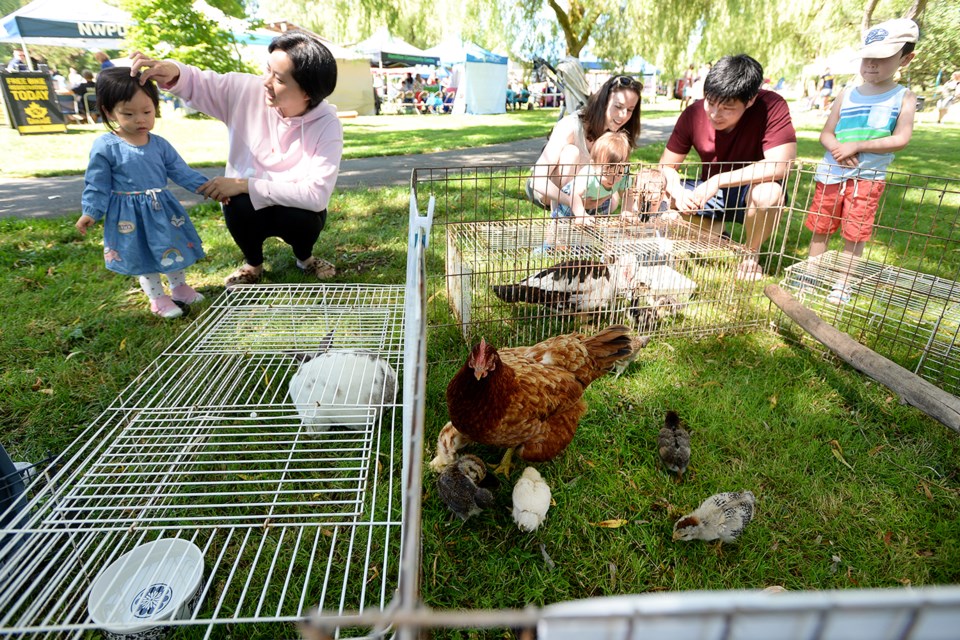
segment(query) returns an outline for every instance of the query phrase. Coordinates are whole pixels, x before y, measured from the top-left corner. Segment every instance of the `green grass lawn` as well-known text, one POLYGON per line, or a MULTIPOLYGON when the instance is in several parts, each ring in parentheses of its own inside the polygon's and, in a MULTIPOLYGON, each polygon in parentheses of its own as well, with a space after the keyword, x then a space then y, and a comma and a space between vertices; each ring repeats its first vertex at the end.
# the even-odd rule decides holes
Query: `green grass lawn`
MULTIPOLYGON (((464 523, 451 516, 436 496, 433 474, 425 472, 422 594, 427 605, 438 608, 519 607, 601 595, 696 589, 752 589, 778 584, 794 590, 960 583, 960 440, 953 432, 898 401, 892 392, 833 360, 769 331, 699 339, 670 339, 651 344, 620 379, 600 379, 586 393, 589 409, 571 447, 555 461, 539 465, 556 501, 543 527, 534 534, 520 534, 509 515, 509 487, 501 487, 495 507, 464 523), (749 488, 758 496, 757 516, 740 542, 718 553, 711 545, 670 542, 672 522, 714 492, 749 488), (678 485, 656 467, 655 439, 666 409, 676 409, 692 428, 693 460, 688 480, 678 485), (613 528, 599 524, 613 519, 621 525, 613 528)), ((75 233, 72 219, 30 220, 2 219, 0 227, 0 411, 0 442, 18 459, 34 460, 65 448, 191 321, 163 321, 150 315, 135 281, 103 270, 99 227, 85 239, 75 233)), ((404 281, 408 190, 389 188, 336 193, 317 254, 339 265, 338 282, 397 283, 404 281)), ((189 280, 212 299, 240 257, 215 206, 203 205, 191 210, 209 257, 187 272, 189 280)), ((447 415, 442 390, 466 353, 466 346, 446 329, 429 332, 427 460, 447 415)), ((960 127, 921 126, 896 168, 918 174, 955 176, 960 127)), ((287 247, 270 240, 266 249, 267 282, 304 282, 287 247)), ((800 120, 800 156, 819 158, 819 122, 800 120)), ((550 127, 549 112, 521 112, 504 120, 508 129, 550 127)), ((449 313, 439 286, 431 294, 431 318, 449 313)), ((502 637, 498 634, 450 631, 435 637, 502 637)), ((662 144, 639 150, 639 159, 656 161, 662 144)), ((90 134, 69 134, 85 152, 90 134)), ((416 133, 427 145, 433 129, 416 133)))

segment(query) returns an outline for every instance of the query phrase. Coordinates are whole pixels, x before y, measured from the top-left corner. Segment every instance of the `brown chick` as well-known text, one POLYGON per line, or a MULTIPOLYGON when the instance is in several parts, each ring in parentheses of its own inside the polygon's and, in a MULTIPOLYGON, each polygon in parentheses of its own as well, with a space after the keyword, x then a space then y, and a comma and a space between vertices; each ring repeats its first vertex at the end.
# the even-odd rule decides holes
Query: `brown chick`
POLYGON ((494 501, 492 493, 487 489, 478 485, 486 477, 486 468, 484 463, 476 456, 468 454, 460 457, 451 465, 445 468, 438 478, 438 493, 442 501, 458 516, 465 521, 470 517, 493 505, 494 501))
POLYGON ((681 425, 680 418, 676 412, 671 410, 666 412, 665 425, 660 431, 658 438, 658 450, 661 461, 668 470, 676 474, 676 480, 680 481, 689 464, 691 454, 689 433, 681 425))
POLYGON ((755 497, 751 491, 718 493, 707 499, 691 514, 684 516, 675 523, 672 537, 674 541, 680 540, 684 541, 695 540, 733 542, 740 536, 746 526, 752 519, 754 511, 755 497))
POLYGON ((450 447, 457 448, 470 441, 508 448, 499 471, 508 476, 511 453, 514 449, 521 458, 529 462, 540 462, 553 459, 568 446, 587 407, 582 398, 583 392, 594 380, 610 371, 618 360, 632 356, 632 350, 629 327, 615 324, 590 337, 578 333, 566 334, 550 338, 532 346, 498 349, 483 340, 473 348, 466 362, 447 387, 447 404, 451 422, 442 429, 438 442, 438 455, 430 465, 437 471, 451 460, 450 447))

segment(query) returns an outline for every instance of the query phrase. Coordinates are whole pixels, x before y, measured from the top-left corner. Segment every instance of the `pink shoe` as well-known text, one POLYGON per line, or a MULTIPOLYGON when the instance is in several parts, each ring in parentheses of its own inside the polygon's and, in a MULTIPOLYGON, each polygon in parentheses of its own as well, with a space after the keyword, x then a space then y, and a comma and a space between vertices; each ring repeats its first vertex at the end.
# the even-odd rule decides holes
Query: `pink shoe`
POLYGON ((187 284, 182 284, 172 289, 171 296, 174 301, 186 304, 191 304, 199 302, 203 300, 205 297, 187 284))
POLYGON ((181 308, 174 303, 170 296, 164 295, 152 300, 150 307, 152 312, 158 316, 167 319, 173 319, 181 316, 183 312, 181 308))

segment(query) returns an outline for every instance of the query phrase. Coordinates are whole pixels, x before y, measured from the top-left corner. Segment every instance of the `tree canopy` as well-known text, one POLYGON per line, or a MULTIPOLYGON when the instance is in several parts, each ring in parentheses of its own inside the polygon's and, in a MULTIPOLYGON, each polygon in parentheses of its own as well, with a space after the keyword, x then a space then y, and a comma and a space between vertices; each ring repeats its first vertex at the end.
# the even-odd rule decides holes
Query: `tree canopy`
MULTIPOLYGON (((237 36, 225 26, 196 7, 193 0, 129 0, 125 8, 129 10, 135 23, 127 32, 126 42, 130 50, 140 50, 152 55, 173 59, 202 68, 222 72, 252 70, 243 62, 237 49, 237 36)), ((244 6, 237 0, 212 0, 209 5, 229 16, 239 18, 244 15, 244 6)))
MULTIPOLYGON (((391 33, 419 47, 429 47, 449 37, 462 37, 487 48, 509 53, 514 60, 531 62, 535 55, 555 60, 567 55, 579 56, 588 51, 616 68, 639 55, 660 67, 667 76, 677 76, 691 63, 699 64, 732 53, 746 52, 761 61, 769 77, 796 77, 804 65, 846 47, 855 47, 865 27, 893 17, 912 17, 921 25, 921 40, 909 72, 911 81, 930 86, 940 71, 960 68, 960 4, 955 0, 815 0, 809 3, 792 0, 689 0, 667 3, 651 0, 503 0, 466 0, 454 3, 438 3, 425 0, 330 0, 322 4, 310 0, 208 0, 209 4, 236 18, 257 10, 258 16, 297 23, 343 45, 358 42, 385 25, 391 33)), ((110 2, 126 1, 139 23, 131 32, 130 45, 221 71, 241 68, 231 33, 193 8, 193 0, 106 0, 110 2)), ((10 12, 28 0, 0 0, 0 6, 10 12)))

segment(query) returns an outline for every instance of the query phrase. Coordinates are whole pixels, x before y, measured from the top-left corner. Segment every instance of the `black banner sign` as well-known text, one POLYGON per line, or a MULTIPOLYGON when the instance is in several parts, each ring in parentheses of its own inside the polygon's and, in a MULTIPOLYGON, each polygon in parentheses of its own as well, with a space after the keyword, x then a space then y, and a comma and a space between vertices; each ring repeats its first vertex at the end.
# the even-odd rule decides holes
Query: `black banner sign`
POLYGON ((33 72, 0 73, 0 83, 6 108, 11 120, 11 124, 16 127, 20 134, 47 133, 59 133, 66 132, 66 126, 52 82, 52 78, 47 73, 33 72))

